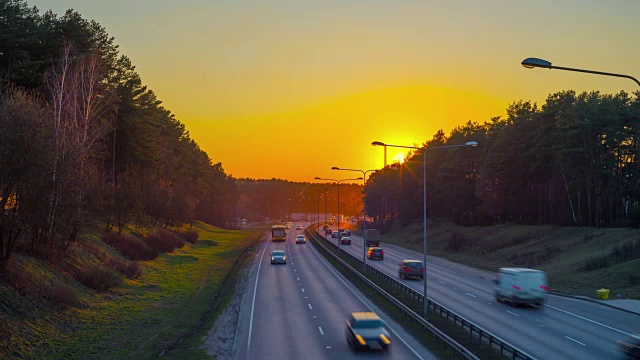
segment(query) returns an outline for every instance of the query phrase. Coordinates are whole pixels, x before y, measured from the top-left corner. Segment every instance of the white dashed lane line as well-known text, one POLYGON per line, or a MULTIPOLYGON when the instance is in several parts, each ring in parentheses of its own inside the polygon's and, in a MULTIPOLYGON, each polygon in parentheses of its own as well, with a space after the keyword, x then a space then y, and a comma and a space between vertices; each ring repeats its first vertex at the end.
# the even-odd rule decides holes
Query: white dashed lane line
POLYGON ((476 296, 472 294, 468 293, 466 293, 467 295, 472 297, 476 298, 476 296))
POLYGON ((322 335, 324 335, 324 333, 321 327, 318 327, 321 334, 322 335))
POLYGON ((309 309, 312 310, 312 308, 311 304, 308 304, 309 309))
POLYGON ((305 290, 305 289, 303 288, 301 289, 304 294, 305 290))
POLYGON ((442 284, 447 284, 445 282, 438 280, 438 282, 442 284))
POLYGON ((505 311, 515 316, 519 317, 519 315, 508 310, 505 311))
POLYGON ((583 346, 586 346, 586 344, 576 340, 570 337, 566 336, 564 337, 566 338, 583 346))

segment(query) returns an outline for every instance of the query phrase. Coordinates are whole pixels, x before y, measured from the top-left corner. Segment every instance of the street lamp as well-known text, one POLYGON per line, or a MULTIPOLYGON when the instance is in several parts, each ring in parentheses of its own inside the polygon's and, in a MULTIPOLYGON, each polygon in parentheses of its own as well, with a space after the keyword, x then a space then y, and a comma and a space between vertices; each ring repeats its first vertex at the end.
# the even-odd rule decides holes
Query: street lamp
POLYGON ((363 175, 362 180, 363 178, 363 233, 364 231, 363 237, 364 241, 363 248, 363 273, 366 272, 366 249, 367 241, 366 243, 367 238, 366 227, 366 194, 364 191, 366 184, 366 174, 376 170, 369 170, 363 171, 365 170, 354 169, 340 168, 335 166, 330 169, 333 170, 350 171, 361 172, 363 175))
POLYGON ((479 144, 474 141, 467 142, 464 144, 439 146, 424 148, 424 149, 414 146, 404 146, 387 144, 377 141, 371 143, 372 146, 384 146, 423 150, 423 217, 423 262, 425 271, 423 275, 424 284, 423 293, 424 300, 423 303, 423 315, 426 320, 427 318, 428 301, 427 298, 427 214, 426 187, 427 189, 426 180, 426 152, 432 149, 436 149, 460 147, 471 146, 476 146, 479 144))
MULTIPOLYGON (((338 230, 340 227, 340 190, 341 182, 346 181, 360 180, 364 179, 362 177, 351 179, 341 179, 343 180, 330 179, 315 177, 315 180, 333 181, 337 183, 338 195, 338 199, 337 216, 336 216, 338 223, 338 230)), ((338 241, 338 254, 340 251, 340 241, 338 241)), ((325 208, 326 210, 326 205, 325 208)))
POLYGON ((536 58, 528 58, 523 60, 521 64, 526 68, 530 69, 540 67, 540 68, 555 69, 593 74, 625 78, 630 79, 640 86, 640 81, 632 76, 621 74, 612 73, 581 69, 564 67, 557 66, 553 66, 551 62, 542 59, 536 58))

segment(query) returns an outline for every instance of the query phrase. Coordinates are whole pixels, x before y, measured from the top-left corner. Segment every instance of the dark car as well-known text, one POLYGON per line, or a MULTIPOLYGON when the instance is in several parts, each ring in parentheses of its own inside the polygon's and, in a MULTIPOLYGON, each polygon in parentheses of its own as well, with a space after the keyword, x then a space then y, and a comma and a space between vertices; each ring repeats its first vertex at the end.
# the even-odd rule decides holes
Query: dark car
POLYGON ((286 256, 284 251, 282 250, 273 250, 271 254, 271 264, 278 264, 278 263, 282 264, 286 264, 286 256))
POLYGON ((343 245, 351 245, 351 239, 347 236, 342 236, 340 239, 340 244, 343 245))
POLYGON ((333 231, 331 235, 331 238, 339 238, 339 232, 337 231, 333 231))
POLYGON ((323 228, 325 230, 329 228, 329 225, 325 224, 324 223, 323 228))
POLYGON ((384 325, 383 321, 373 312, 353 312, 347 319, 345 333, 348 344, 355 350, 363 349, 382 350, 388 350, 390 343, 390 336, 384 325))
POLYGON ((306 239, 304 235, 297 235, 296 238, 296 244, 302 244, 306 243, 306 239))
POLYGON ((346 232, 342 232, 339 234, 340 238, 349 236, 351 236, 346 233, 346 232))
POLYGON ((424 279, 424 266, 422 261, 416 260, 403 260, 399 267, 398 274, 401 279, 415 278, 424 279))
POLYGON ((352 235, 351 230, 348 229, 346 230, 345 231, 347 235, 347 236, 351 236, 352 235))
POLYGON ((637 360, 640 359, 640 334, 637 334, 623 340, 619 340, 617 343, 618 347, 622 352, 626 354, 627 359, 633 359, 637 360))
POLYGON ((378 259, 383 260, 384 258, 384 252, 381 248, 377 247, 370 247, 367 252, 367 258, 372 260, 374 259, 378 259))
POLYGON ((331 228, 326 228, 324 231, 325 235, 331 235, 332 233, 332 232, 331 228))

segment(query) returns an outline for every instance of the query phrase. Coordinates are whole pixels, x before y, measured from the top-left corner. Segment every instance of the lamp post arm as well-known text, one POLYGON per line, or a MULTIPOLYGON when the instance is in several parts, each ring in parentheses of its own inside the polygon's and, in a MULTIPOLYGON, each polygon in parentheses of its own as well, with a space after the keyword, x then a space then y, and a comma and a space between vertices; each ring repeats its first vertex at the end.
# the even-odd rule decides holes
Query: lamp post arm
POLYGON ((640 81, 637 79, 629 75, 620 74, 612 73, 597 71, 581 69, 556 66, 552 66, 547 67, 550 69, 556 69, 570 71, 585 73, 601 75, 617 77, 630 79, 640 86, 640 81))

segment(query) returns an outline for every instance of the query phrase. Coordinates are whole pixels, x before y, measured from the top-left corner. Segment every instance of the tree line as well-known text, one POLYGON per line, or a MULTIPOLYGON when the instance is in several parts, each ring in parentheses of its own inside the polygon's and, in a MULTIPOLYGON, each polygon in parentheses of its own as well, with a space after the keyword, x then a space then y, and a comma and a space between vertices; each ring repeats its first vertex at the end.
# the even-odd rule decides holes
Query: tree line
POLYGON ((564 226, 617 227, 640 226, 640 92, 630 95, 623 91, 616 94, 602 94, 596 91, 579 93, 569 90, 549 95, 542 107, 527 101, 518 101, 509 105, 506 117, 495 117, 482 124, 470 121, 452 130, 449 136, 440 131, 422 145, 421 149, 412 153, 397 172, 387 168, 372 174, 366 186, 367 213, 387 229, 397 223, 405 226, 414 221, 421 223, 423 215, 423 151, 427 151, 427 216, 453 219, 462 225, 486 225, 509 222, 520 224, 548 224, 564 226), (480 146, 437 149, 438 146, 463 144, 475 140, 480 146))
POLYGON ((127 224, 148 222, 165 227, 192 222, 195 218, 218 226, 233 227, 238 190, 234 179, 226 174, 221 163, 214 163, 190 136, 184 126, 143 83, 130 59, 120 53, 114 40, 98 22, 85 20, 75 11, 69 10, 61 17, 49 11, 42 14, 23 0, 0 0, 0 269, 4 267, 17 245, 33 252, 48 253, 63 251, 76 241, 83 227, 95 221, 105 224, 105 231, 122 230, 127 224))

